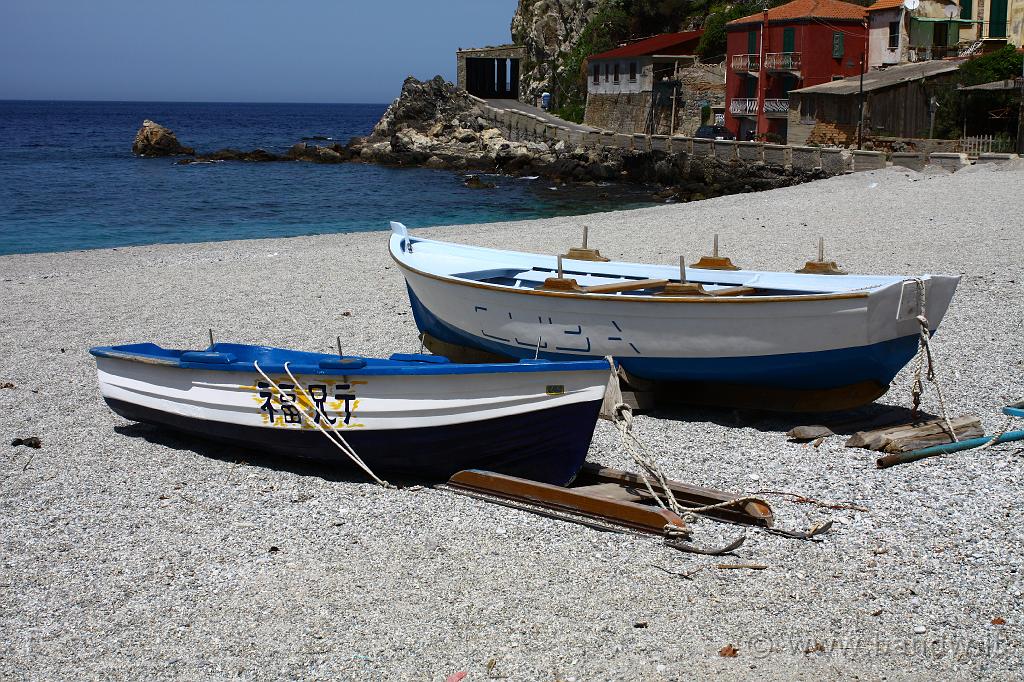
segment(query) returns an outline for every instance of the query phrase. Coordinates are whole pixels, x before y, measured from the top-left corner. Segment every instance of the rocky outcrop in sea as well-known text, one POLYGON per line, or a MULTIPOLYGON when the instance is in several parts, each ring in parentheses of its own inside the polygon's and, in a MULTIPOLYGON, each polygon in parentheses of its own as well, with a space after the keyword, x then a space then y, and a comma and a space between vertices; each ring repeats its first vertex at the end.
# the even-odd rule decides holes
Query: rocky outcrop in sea
POLYGON ((159 124, 147 119, 137 133, 132 148, 133 153, 141 157, 159 157, 182 156, 176 163, 181 165, 227 161, 264 162, 287 161, 303 161, 317 163, 339 163, 349 161, 354 154, 348 147, 338 144, 322 146, 299 142, 294 145, 284 154, 276 154, 263 149, 243 150, 227 148, 205 153, 197 153, 193 148, 182 145, 173 131, 159 124))
POLYGON ((132 152, 138 156, 155 157, 178 156, 190 156, 195 154, 195 150, 190 147, 186 147, 179 142, 175 134, 169 129, 150 120, 146 119, 136 134, 132 147, 132 152))

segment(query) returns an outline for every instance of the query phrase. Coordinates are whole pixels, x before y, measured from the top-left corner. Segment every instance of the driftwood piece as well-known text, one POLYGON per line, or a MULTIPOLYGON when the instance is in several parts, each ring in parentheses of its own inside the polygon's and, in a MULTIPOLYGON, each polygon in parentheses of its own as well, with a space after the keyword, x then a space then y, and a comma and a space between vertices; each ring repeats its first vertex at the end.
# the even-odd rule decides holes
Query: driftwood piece
MULTIPOLYGON (((923 422, 890 426, 870 431, 861 431, 856 433, 847 440, 846 447, 858 447, 876 451, 884 451, 892 453, 905 452, 925 447, 953 442, 944 420, 937 418, 923 422)), ((977 437, 984 435, 979 417, 966 415, 950 420, 955 433, 960 440, 977 437)))

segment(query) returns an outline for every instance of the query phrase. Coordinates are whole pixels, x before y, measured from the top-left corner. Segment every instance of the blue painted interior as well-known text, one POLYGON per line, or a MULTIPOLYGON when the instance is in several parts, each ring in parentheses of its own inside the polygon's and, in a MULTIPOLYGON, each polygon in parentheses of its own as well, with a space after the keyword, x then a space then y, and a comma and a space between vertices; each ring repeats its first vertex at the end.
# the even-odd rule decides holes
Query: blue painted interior
POLYGON ((220 371, 252 372, 256 360, 264 371, 278 373, 284 371, 284 363, 295 374, 330 375, 342 370, 348 375, 442 375, 569 371, 608 371, 608 364, 603 360, 595 360, 572 358, 567 361, 535 361, 511 363, 465 364, 450 363, 446 358, 422 354, 395 354, 388 359, 349 357, 269 347, 227 343, 214 344, 204 351, 166 349, 151 343, 93 347, 89 352, 94 356, 160 364, 188 369, 214 369, 220 371))
MULTIPOLYGON (((875 344, 825 351, 743 357, 689 358, 624 356, 615 358, 627 371, 638 377, 654 381, 676 381, 709 382, 797 389, 824 389, 840 387, 871 380, 887 386, 899 371, 914 357, 918 347, 917 334, 875 344)), ((532 357, 537 349, 521 347, 466 333, 444 322, 430 312, 407 285, 415 320, 420 330, 448 343, 479 349, 513 358, 532 357)), ((544 351, 542 346, 539 355, 550 360, 563 360, 584 358, 589 356, 544 351)))

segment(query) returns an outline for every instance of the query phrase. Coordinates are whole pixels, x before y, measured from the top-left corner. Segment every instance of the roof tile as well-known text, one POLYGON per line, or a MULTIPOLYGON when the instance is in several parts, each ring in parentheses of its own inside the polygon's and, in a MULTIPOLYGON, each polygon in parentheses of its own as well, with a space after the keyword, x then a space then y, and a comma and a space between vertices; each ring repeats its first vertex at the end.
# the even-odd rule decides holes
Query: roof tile
POLYGON ((880 10, 899 8, 903 5, 903 0, 878 0, 866 8, 868 12, 880 10))
MULTIPOLYGON (((769 23, 779 23, 791 20, 808 19, 813 18, 837 20, 863 20, 865 13, 865 8, 861 6, 839 0, 793 0, 793 1, 768 10, 767 14, 769 23)), ((733 26, 763 21, 763 13, 758 13, 728 22, 727 26, 733 26)))
POLYGON ((617 48, 590 56, 589 60, 642 56, 658 54, 665 54, 667 50, 683 46, 689 42, 693 42, 696 49, 696 41, 703 35, 703 30, 685 32, 660 34, 656 36, 624 45, 617 48))

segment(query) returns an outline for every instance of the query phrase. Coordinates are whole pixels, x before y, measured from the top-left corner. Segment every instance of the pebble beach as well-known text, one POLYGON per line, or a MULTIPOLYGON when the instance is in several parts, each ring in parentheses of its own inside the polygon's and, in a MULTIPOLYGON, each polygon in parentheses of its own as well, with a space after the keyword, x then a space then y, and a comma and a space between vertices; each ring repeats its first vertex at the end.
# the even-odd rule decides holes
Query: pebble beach
MULTIPOLYGON (((386 231, 0 256, 0 385, 0 469, 0 680, 148 679, 153 680, 442 680, 463 671, 467 680, 889 679, 893 680, 1012 679, 1024 668, 1024 454, 1012 443, 879 470, 872 452, 844 447, 845 434, 813 446, 788 441, 785 431, 814 418, 692 408, 637 416, 635 431, 672 479, 768 498, 780 527, 802 529, 831 519, 834 528, 818 542, 805 542, 698 518, 693 523, 693 543, 713 547, 745 533, 747 542, 730 557, 704 557, 666 548, 655 538, 606 533, 420 486, 383 490, 351 471, 267 456, 125 421, 108 410, 98 392, 90 346, 151 341, 172 348, 204 348, 211 328, 217 340, 330 352, 340 334, 346 353, 379 356, 420 349, 402 277, 386 252, 386 231), (11 447, 12 439, 40 437, 42 448, 11 447), (717 568, 720 563, 760 564, 763 570, 717 568)), ((527 251, 563 253, 589 225, 590 245, 614 260, 672 263, 709 253, 716 232, 723 252, 744 268, 793 271, 815 256, 820 235, 828 257, 852 273, 961 275, 963 279, 933 343, 949 413, 978 415, 989 434, 1004 425, 1000 407, 1024 397, 1024 171, 1020 163, 921 172, 897 168, 857 173, 765 192, 585 216, 431 228, 415 232, 432 238, 527 251)), ((587 459, 634 471, 611 423, 600 421, 587 459)), ((910 375, 905 369, 878 406, 910 406, 910 375)), ((926 388, 924 407, 938 410, 934 391, 926 388)))

